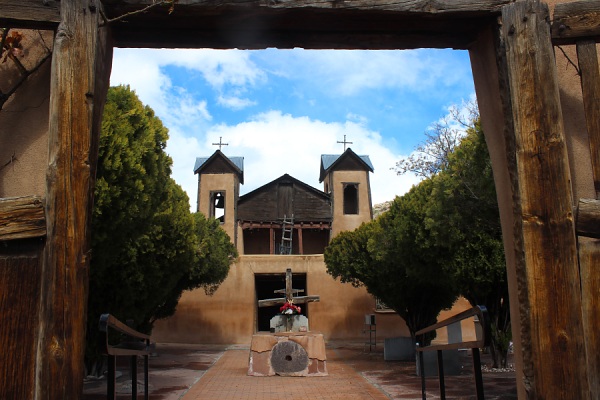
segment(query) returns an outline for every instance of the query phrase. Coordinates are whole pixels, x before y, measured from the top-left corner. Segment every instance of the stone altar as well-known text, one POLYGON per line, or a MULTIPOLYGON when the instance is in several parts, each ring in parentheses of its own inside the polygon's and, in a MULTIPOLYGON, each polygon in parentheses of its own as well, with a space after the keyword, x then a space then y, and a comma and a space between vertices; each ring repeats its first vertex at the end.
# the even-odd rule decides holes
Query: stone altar
POLYGON ((294 303, 306 304, 306 303, 320 300, 319 296, 295 296, 294 294, 303 291, 292 288, 292 272, 289 267, 286 271, 286 288, 274 292, 286 294, 284 298, 258 300, 258 306, 281 304, 286 305, 280 309, 285 313, 274 316, 271 320, 271 332, 260 332, 253 335, 250 349, 248 375, 253 376, 271 376, 275 375, 288 376, 324 376, 328 375, 326 367, 326 352, 323 334, 308 331, 308 320, 304 315, 299 315, 300 309, 294 303))
POLYGON ((263 332, 253 335, 250 349, 248 375, 253 376, 327 376, 325 343, 323 335, 315 332, 288 332, 274 333, 263 332))

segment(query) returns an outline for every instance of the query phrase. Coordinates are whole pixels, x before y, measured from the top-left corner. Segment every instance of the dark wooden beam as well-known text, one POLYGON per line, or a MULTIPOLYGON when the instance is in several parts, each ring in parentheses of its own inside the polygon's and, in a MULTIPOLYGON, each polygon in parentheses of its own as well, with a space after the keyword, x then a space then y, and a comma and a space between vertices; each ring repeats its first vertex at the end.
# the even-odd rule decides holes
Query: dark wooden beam
MULTIPOLYGON (((512 0, 397 0, 392 2, 377 0, 326 0, 322 1, 314 0, 297 0, 275 1, 253 0, 190 0, 175 4, 174 12, 189 13, 195 13, 199 10, 216 10, 233 8, 242 9, 255 9, 259 8, 272 9, 298 9, 305 8, 347 10, 379 10, 399 12, 415 15, 450 14, 458 14, 463 15, 468 14, 481 15, 498 10, 503 6, 512 2, 512 0)), ((129 12, 141 9, 153 3, 153 0, 103 0, 107 12, 127 10, 129 12)), ((162 11, 168 14, 169 4, 159 7, 162 11)))
POLYGON ((576 232, 578 236, 600 239, 600 200, 592 199, 580 199, 577 207, 576 226, 576 232))
POLYGON ((0 199, 0 240, 10 240, 42 237, 46 235, 46 224, 43 199, 38 196, 24 196, 26 197, 4 198, 0 199))
POLYGON ((158 48, 163 47, 260 49, 270 47, 285 48, 344 49, 403 49, 423 47, 466 49, 471 42, 474 34, 478 29, 496 18, 502 5, 512 0, 456 1, 424 1, 404 0, 392 3, 380 1, 303 1, 269 2, 260 0, 246 1, 189 1, 175 4, 174 10, 170 15, 166 6, 155 7, 142 14, 131 14, 150 3, 146 1, 106 1, 106 11, 108 19, 115 19, 128 14, 126 19, 113 22, 115 44, 120 47, 143 47, 158 48), (160 27, 160 35, 156 35, 156 26, 160 27))
POLYGON ((515 264, 516 269, 523 359, 522 385, 526 388, 528 399, 568 398, 589 399, 588 374, 585 361, 581 355, 586 354, 583 330, 581 289, 573 213, 571 181, 558 87, 558 80, 550 31, 548 6, 537 1, 519 1, 503 8, 501 34, 507 69, 508 94, 514 125, 513 132, 509 132, 511 147, 508 153, 509 170, 512 182, 514 221, 513 225, 515 264))
POLYGON ((60 1, 52 0, 45 1, 37 0, 0 0, 0 26, 4 27, 50 29, 54 29, 60 21, 60 13, 59 11, 60 1))
POLYGON ((35 399, 80 399, 83 387, 86 315, 91 238, 91 212, 99 135, 99 123, 108 83, 112 51, 108 38, 108 28, 99 29, 101 5, 100 0, 61 0, 61 22, 57 31, 53 49, 48 138, 49 147, 46 186, 46 209, 47 235, 41 274, 41 296, 39 315, 35 399))
POLYGON ((553 20, 551 28, 553 44, 573 44, 580 38, 593 39, 597 42, 600 41, 600 2, 596 1, 577 1, 568 3, 568 2, 556 4, 554 11, 553 20))

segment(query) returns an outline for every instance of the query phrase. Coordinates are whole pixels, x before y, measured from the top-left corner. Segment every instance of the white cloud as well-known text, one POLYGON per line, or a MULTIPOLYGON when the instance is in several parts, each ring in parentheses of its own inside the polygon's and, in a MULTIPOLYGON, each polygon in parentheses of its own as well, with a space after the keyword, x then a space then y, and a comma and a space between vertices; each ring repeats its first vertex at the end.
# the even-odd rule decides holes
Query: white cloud
POLYGON ((408 88, 412 90, 427 93, 434 88, 472 80, 464 70, 464 65, 452 57, 448 57, 450 50, 433 50, 427 49, 404 51, 390 51, 386 50, 376 51, 307 51, 300 49, 279 50, 276 58, 272 56, 269 49, 263 56, 265 61, 271 65, 270 72, 277 75, 317 82, 320 87, 331 89, 338 95, 347 96, 355 95, 364 89, 397 88, 408 88))
POLYGON ((223 147, 223 152, 229 157, 238 156, 244 157, 244 171, 245 183, 241 189, 241 193, 247 193, 273 180, 286 173, 322 191, 322 184, 318 182, 321 154, 339 154, 343 151, 341 145, 336 143, 346 134, 354 138, 352 149, 361 155, 369 155, 375 167, 375 173, 370 176, 374 203, 390 200, 408 190, 417 180, 411 177, 398 177, 390 168, 394 166, 399 156, 393 154, 381 142, 381 138, 378 133, 369 131, 361 125, 350 121, 342 123, 326 123, 303 117, 294 117, 275 110, 257 115, 253 120, 234 125, 216 125, 210 129, 203 143, 174 135, 169 142, 168 150, 177 160, 173 173, 174 179, 184 187, 191 199, 192 204, 196 203, 197 177, 193 176, 193 164, 196 156, 209 156, 216 150, 212 143, 218 141, 220 136, 229 145, 223 147))
MULTIPOLYGON (((397 195, 403 194, 419 181, 415 176, 397 176, 392 168, 402 156, 393 152, 396 139, 390 137, 382 138, 379 132, 372 130, 368 117, 356 112, 349 112, 344 121, 326 122, 305 117, 287 114, 279 110, 264 111, 237 123, 225 123, 215 120, 209 109, 210 100, 234 110, 256 105, 249 89, 267 82, 268 74, 294 77, 294 82, 289 89, 294 92, 294 85, 317 84, 321 90, 340 95, 349 95, 365 89, 412 87, 421 90, 430 90, 442 78, 448 82, 460 79, 452 61, 435 61, 429 53, 410 52, 290 51, 277 51, 277 57, 273 57, 272 50, 257 52, 210 50, 182 50, 116 49, 111 84, 129 84, 143 102, 153 108, 170 132, 167 151, 174 160, 173 177, 188 194, 193 211, 196 205, 197 177, 193 173, 195 157, 209 156, 216 150, 212 144, 221 138, 230 145, 223 148, 225 155, 245 157, 245 183, 242 187, 242 193, 246 193, 286 173, 319 189, 323 187, 318 181, 321 154, 340 154, 344 147, 337 143, 346 135, 356 153, 370 156, 375 169, 371 177, 371 186, 374 204, 393 199, 397 195), (214 93, 196 93, 193 88, 176 87, 167 72, 172 66, 186 68, 191 74, 198 73, 214 89, 214 93), (263 71, 253 62, 253 58, 267 61, 263 71)), ((309 103, 316 101, 310 96, 309 103)))
POLYGON ((256 104, 256 102, 250 100, 237 97, 233 97, 219 96, 217 102, 221 105, 234 110, 239 110, 256 104))

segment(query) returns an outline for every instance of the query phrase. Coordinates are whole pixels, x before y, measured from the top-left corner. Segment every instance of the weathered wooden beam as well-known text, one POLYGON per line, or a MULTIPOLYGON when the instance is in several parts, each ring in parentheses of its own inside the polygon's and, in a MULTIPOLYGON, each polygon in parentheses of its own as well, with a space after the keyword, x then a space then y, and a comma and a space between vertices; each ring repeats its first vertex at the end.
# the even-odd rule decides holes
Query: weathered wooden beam
POLYGON ((560 3, 555 6, 551 31, 553 43, 558 44, 574 44, 576 40, 584 38, 600 41, 600 2, 587 0, 583 1, 567 2, 560 3))
MULTIPOLYGON (((202 48, 251 50, 271 48, 286 49, 298 48, 309 49, 353 50, 387 50, 429 48, 466 50, 472 42, 475 30, 468 20, 455 23, 469 27, 469 32, 456 31, 452 33, 445 32, 390 32, 376 33, 374 27, 368 34, 359 31, 349 32, 322 32, 318 33, 298 30, 255 30, 256 25, 248 24, 248 29, 207 30, 183 29, 184 34, 175 29, 165 27, 158 38, 152 40, 152 28, 139 28, 132 25, 121 27, 115 30, 115 45, 122 48, 202 48)), ((305 21, 310 20, 310 15, 303 13, 296 18, 305 21)), ((398 26, 403 24, 403 20, 397 20, 398 26)), ((440 29, 440 24, 436 23, 436 28, 440 29)))
POLYGON ((579 69, 580 69, 582 91, 583 95, 583 102, 589 141, 594 185, 596 194, 596 198, 600 198, 600 73, 595 41, 590 40, 578 41, 576 45, 579 69))
POLYGON ((600 392, 600 296, 600 276, 598 269, 600 262, 600 240, 579 240, 579 260, 581 272, 582 291, 583 317, 584 335, 586 340, 587 364, 590 392, 593 396, 597 396, 600 392))
POLYGON ((578 236, 593 238, 600 238, 600 200, 592 199, 580 199, 578 203, 576 221, 576 232, 578 236))
POLYGON ((0 0, 0 26, 4 27, 25 28, 54 29, 60 21, 60 14, 59 9, 60 1, 52 0, 43 1, 39 0, 0 0))
POLYGON ((581 289, 573 213, 571 181, 553 48, 550 33, 548 9, 546 5, 536 1, 520 1, 503 8, 501 34, 506 70, 507 93, 514 124, 509 139, 508 161, 512 187, 514 222, 513 226, 515 263, 520 311, 521 345, 523 355, 523 368, 522 385, 531 399, 589 399, 587 368, 582 356, 586 353, 583 331, 581 289))
POLYGON ((107 87, 108 76, 97 77, 97 71, 108 74, 112 48, 105 39, 108 29, 99 29, 101 4, 100 0, 60 0, 61 20, 54 43, 49 111, 49 162, 46 184, 46 204, 47 238, 43 256, 41 297, 39 317, 35 395, 35 399, 81 399, 84 374, 83 366, 89 262, 90 258, 91 211, 98 144, 99 120, 107 87))
POLYGON ((0 199, 0 240, 9 240, 42 237, 46 235, 46 224, 43 199, 38 196, 27 196, 23 197, 5 198, 0 199))
MULTIPOLYGON (((297 0, 275 1, 253 0, 187 0, 189 1, 176 3, 174 13, 182 13, 196 12, 200 9, 211 10, 225 9, 260 8, 283 9, 306 8, 366 10, 381 10, 399 12, 411 14, 470 14, 481 15, 491 12, 498 11, 503 6, 510 3, 514 0, 398 0, 393 2, 378 0, 346 0, 342 1, 330 0, 321 1, 315 0, 297 0)), ((153 0, 104 0, 107 12, 112 12, 116 10, 124 10, 131 11, 143 8, 153 3, 153 0)), ((162 7, 164 11, 169 10, 169 4, 162 7)))
POLYGON ((246 1, 190 1, 176 4, 173 13, 168 14, 168 7, 155 7, 142 14, 131 14, 150 2, 116 1, 107 4, 107 15, 110 20, 127 14, 126 19, 113 22, 116 45, 120 47, 151 47, 226 48, 257 49, 271 47, 283 48, 332 49, 396 49, 426 47, 466 49, 473 39, 474 32, 498 16, 500 7, 512 0, 456 1, 422 1, 406 0, 392 3, 380 1, 312 1, 266 2, 262 0, 246 1), (161 35, 154 35, 156 26, 161 26, 161 35))

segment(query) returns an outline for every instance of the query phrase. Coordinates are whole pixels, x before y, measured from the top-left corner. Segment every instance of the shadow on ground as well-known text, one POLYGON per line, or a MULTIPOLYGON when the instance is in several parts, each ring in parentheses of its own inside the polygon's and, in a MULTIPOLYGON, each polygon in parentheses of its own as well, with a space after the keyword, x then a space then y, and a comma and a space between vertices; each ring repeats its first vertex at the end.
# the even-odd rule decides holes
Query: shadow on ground
MULTIPOLYGON (((228 348, 237 349, 248 349, 246 346, 202 345, 156 344, 156 355, 150 358, 150 400, 174 400, 183 398, 185 394, 220 357, 228 348)), ((421 399, 421 380, 416 374, 415 362, 393 361, 384 361, 383 344, 379 343, 372 351, 362 343, 333 341, 327 344, 328 363, 346 363, 391 399, 421 399)), ((517 399, 515 373, 511 371, 502 372, 484 372, 483 377, 485 396, 486 400, 508 400, 517 399)), ((465 352, 461 360, 463 367, 460 375, 446 377, 446 399, 475 399, 475 387, 470 356, 465 352)), ((85 379, 83 400, 95 400, 106 399, 106 379, 85 379)), ((131 380, 128 373, 127 357, 123 357, 123 363, 119 362, 118 370, 123 374, 117 379, 117 399, 131 399, 131 380)), ((437 377, 431 377, 426 379, 427 399, 440 399, 437 377)), ((143 387, 142 363, 140 359, 138 370, 138 396, 142 399, 143 387)), ((482 354, 482 364, 490 366, 491 362, 489 355, 482 354)), ((307 385, 313 378, 297 378, 307 380, 307 385)))

